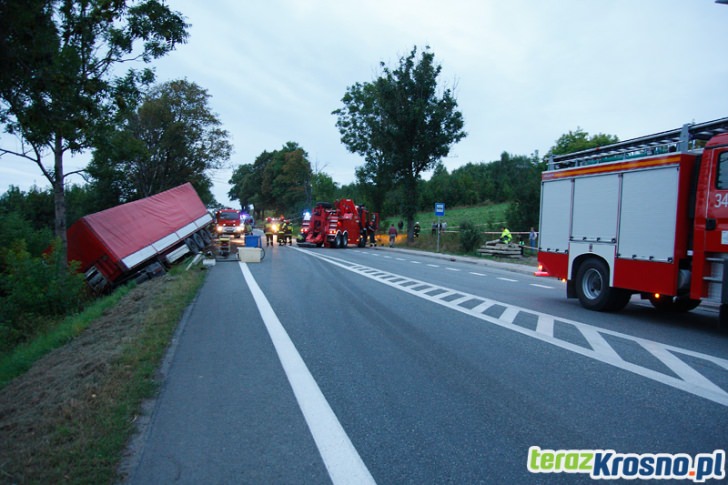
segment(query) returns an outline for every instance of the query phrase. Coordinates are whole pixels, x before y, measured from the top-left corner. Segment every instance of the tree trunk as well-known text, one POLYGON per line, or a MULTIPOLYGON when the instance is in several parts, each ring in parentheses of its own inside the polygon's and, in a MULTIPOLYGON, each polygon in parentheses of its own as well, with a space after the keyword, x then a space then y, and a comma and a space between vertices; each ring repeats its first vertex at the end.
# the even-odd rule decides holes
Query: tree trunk
POLYGON ((417 180, 415 176, 404 176, 404 192, 405 198, 403 206, 403 214, 406 220, 407 228, 407 243, 414 243, 414 219, 417 207, 417 180))
POLYGON ((60 252, 60 260, 65 265, 67 261, 67 243, 66 210, 64 184, 63 157, 63 138, 60 133, 56 133, 54 143, 54 171, 51 182, 53 188, 54 198, 55 222, 55 236, 60 240, 61 244, 56 250, 60 252))

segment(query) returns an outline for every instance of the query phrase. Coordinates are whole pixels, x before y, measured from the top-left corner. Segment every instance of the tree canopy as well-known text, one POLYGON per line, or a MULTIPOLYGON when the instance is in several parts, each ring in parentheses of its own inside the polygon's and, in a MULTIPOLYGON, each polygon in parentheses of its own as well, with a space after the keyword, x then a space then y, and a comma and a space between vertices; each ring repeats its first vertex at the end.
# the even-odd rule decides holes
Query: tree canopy
POLYGON ((288 215, 302 211, 306 206, 310 206, 312 197, 312 182, 313 174, 307 153, 296 142, 288 142, 280 149, 272 152, 264 151, 258 156, 253 164, 242 164, 235 169, 229 182, 231 186, 228 196, 232 199, 240 202, 242 208, 252 204, 259 218, 264 210, 271 210, 288 215))
POLYGON ((64 172, 63 160, 65 152, 78 153, 92 146, 99 129, 108 124, 117 108, 136 101, 139 86, 152 81, 152 70, 135 71, 131 69, 121 76, 114 69, 123 63, 137 60, 148 62, 164 55, 187 39, 187 25, 180 13, 173 12, 162 0, 3 0, 0 4, 0 62, 2 69, 0 80, 0 119, 7 132, 18 137, 23 144, 20 150, 1 148, 0 154, 10 154, 35 162, 54 189, 55 233, 61 240, 61 250, 65 258, 66 226, 64 180, 69 174, 64 172), (52 154, 52 165, 46 165, 45 155, 52 154))
POLYGON ((149 196, 182 184, 189 181, 194 185, 204 202, 212 203, 210 170, 222 168, 229 159, 232 149, 228 136, 216 114, 210 110, 208 92, 196 84, 185 80, 175 80, 153 87, 137 109, 123 113, 119 129, 107 135, 105 143, 99 143, 88 170, 96 183, 118 198, 115 203, 125 202, 149 196))
POLYGON ((442 67, 435 63, 435 54, 426 47, 419 57, 416 46, 406 57, 401 58, 396 68, 389 68, 383 62, 381 75, 373 82, 355 84, 348 88, 342 100, 344 106, 333 112, 337 117, 337 126, 341 134, 341 140, 351 152, 364 156, 365 166, 357 174, 361 181, 372 180, 378 188, 400 183, 404 192, 402 211, 408 222, 408 239, 413 240, 413 222, 417 207, 417 183, 422 173, 433 168, 439 160, 448 155, 451 145, 465 137, 463 116, 457 109, 457 103, 451 88, 438 88, 438 80, 442 67))

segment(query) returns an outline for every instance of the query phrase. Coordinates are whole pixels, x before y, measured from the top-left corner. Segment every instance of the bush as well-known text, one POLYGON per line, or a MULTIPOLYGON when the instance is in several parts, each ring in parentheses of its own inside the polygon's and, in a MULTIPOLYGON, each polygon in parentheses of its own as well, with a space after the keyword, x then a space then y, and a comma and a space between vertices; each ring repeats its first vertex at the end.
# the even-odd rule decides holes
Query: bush
POLYGON ((5 254, 4 271, 0 276, 0 337, 6 350, 42 331, 46 321, 51 317, 61 317, 80 310, 86 300, 87 292, 83 275, 75 272, 76 267, 67 267, 61 260, 56 250, 34 258, 25 248, 25 244, 20 242, 5 254))
POLYGON ((459 229, 460 227, 460 243, 464 252, 469 253, 473 252, 476 249, 481 246, 482 240, 482 235, 471 221, 460 222, 459 229))

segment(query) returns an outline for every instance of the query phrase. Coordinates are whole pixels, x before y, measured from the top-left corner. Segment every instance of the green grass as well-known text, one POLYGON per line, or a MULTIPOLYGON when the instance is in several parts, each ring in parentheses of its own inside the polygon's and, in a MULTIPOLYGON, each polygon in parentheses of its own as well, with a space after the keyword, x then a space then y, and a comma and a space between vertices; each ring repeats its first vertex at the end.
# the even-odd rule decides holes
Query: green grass
MULTIPOLYGON (((411 243, 407 243, 404 234, 397 238, 397 246, 447 254, 473 256, 502 261, 532 263, 529 259, 519 261, 512 258, 501 258, 489 256, 484 256, 476 252, 467 253, 463 251, 457 231, 460 224, 466 221, 472 222, 483 234, 482 242, 499 238, 502 225, 506 219, 505 215, 509 206, 508 202, 499 204, 487 204, 476 206, 446 208, 445 216, 440 218, 440 222, 447 222, 447 232, 440 234, 439 247, 436 233, 432 234, 432 223, 438 220, 434 215, 434 207, 432 212, 418 212, 415 218, 415 222, 420 222, 421 228, 420 237, 411 243)), ((400 218, 391 216, 382 221, 381 231, 386 234, 386 230, 392 222, 396 225, 400 218)), ((526 248, 525 256, 535 256, 535 252, 529 255, 530 249, 526 248)), ((385 242, 386 236, 380 240, 385 242)))
POLYGON ((108 309, 117 304, 121 298, 129 292, 132 286, 124 286, 113 293, 97 300, 88 307, 82 313, 65 318, 54 325, 50 324, 50 330, 30 341, 20 345, 0 356, 0 389, 4 388, 12 379, 24 373, 39 359, 51 351, 63 345, 78 335, 90 325, 108 309))
MULTIPOLYGON (((139 413, 142 401, 153 396, 157 388, 156 373, 182 315, 199 290, 206 273, 199 270, 185 271, 183 264, 177 266, 168 275, 161 288, 149 299, 146 292, 132 292, 134 288, 126 287, 100 300, 81 314, 62 322, 50 332, 3 358, 0 371, 6 381, 21 374, 43 355, 56 347, 62 346, 84 331, 94 332, 97 327, 92 324, 102 317, 108 322, 124 324, 117 311, 126 307, 128 302, 144 301, 139 311, 125 311, 139 322, 139 331, 131 338, 125 339, 121 351, 103 365, 104 370, 101 380, 92 388, 65 400, 58 411, 50 414, 37 411, 35 436, 15 434, 0 466, 0 482, 21 483, 118 483, 117 469, 128 441, 135 431, 134 421, 139 413)), ((24 408, 35 414, 34 406, 24 408)))

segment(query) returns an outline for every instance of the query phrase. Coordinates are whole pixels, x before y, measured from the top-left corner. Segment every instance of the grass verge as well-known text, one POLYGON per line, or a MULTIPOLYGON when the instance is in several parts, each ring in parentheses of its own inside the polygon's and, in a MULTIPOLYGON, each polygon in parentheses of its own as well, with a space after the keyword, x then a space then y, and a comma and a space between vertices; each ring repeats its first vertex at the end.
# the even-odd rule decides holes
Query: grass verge
POLYGON ((0 483, 113 483, 117 478, 117 468, 127 442, 134 431, 134 423, 142 401, 156 392, 156 372, 184 310, 192 301, 204 279, 204 271, 186 271, 181 265, 168 275, 119 292, 98 308, 91 308, 78 317, 89 323, 73 339, 40 359, 24 374, 11 381, 0 392, 0 430, 4 443, 0 450, 0 483))
POLYGON ((4 388, 12 379, 24 373, 38 360, 53 350, 67 343, 82 332, 106 311, 118 303, 130 290, 132 286, 126 286, 119 289, 112 294, 97 300, 81 313, 66 318, 56 324, 51 323, 49 331, 26 343, 20 345, 11 351, 0 355, 0 389, 4 388))

